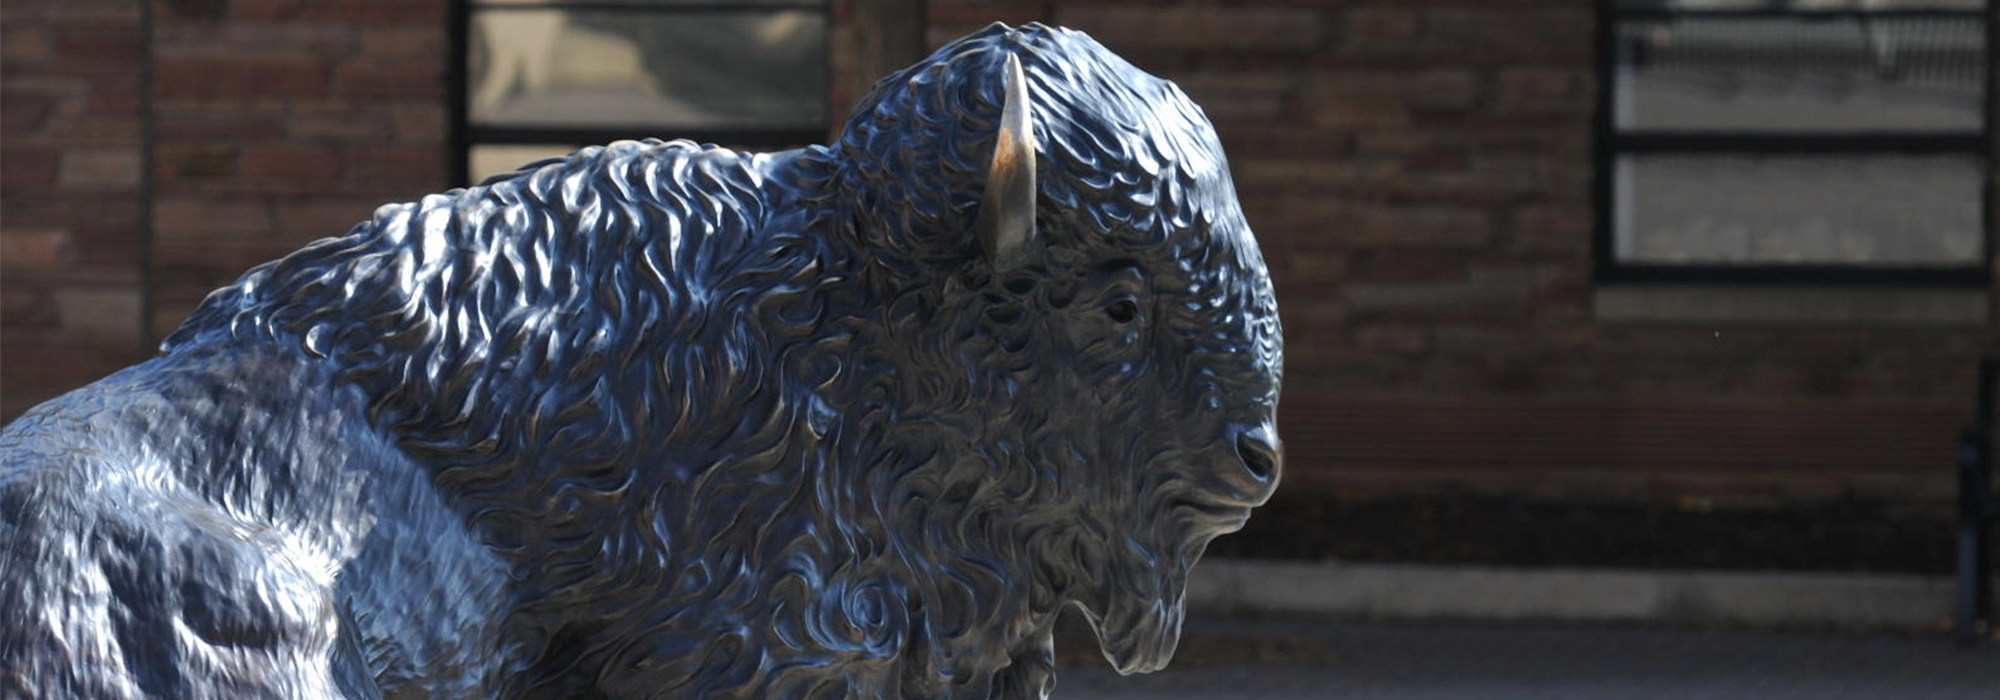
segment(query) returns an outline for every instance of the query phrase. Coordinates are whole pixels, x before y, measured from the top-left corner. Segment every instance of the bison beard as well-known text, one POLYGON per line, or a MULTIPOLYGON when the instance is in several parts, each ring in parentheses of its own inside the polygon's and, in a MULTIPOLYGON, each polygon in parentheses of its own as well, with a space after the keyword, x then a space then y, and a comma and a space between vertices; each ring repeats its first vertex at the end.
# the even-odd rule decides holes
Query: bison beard
POLYGON ((1268 276, 1236 201, 1213 129, 1185 96, 1073 31, 994 25, 887 79, 860 104, 835 145, 759 156, 681 142, 616 142, 412 204, 388 205, 346 236, 319 241, 212 294, 153 360, 32 410, 0 434, 0 610, 38 611, 0 629, 0 690, 110 698, 250 695, 378 697, 1043 698, 1053 686, 1050 626, 1063 606, 1081 606, 1120 671, 1163 667, 1178 637, 1184 577, 1212 536, 1236 529, 1277 483, 1276 405, 1282 346, 1268 276))

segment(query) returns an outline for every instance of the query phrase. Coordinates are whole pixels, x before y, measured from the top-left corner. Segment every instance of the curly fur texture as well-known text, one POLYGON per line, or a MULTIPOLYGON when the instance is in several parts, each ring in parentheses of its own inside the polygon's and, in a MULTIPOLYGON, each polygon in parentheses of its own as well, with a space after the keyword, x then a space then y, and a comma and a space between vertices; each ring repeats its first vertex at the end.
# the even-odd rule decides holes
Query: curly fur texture
MULTIPOLYGON (((1212 128, 1178 88, 1139 72, 1078 32, 995 25, 888 79, 858 106, 836 145, 761 156, 680 141, 617 142, 414 203, 391 205, 345 236, 320 241, 218 290, 163 346, 163 359, 261 347, 326 371, 326 382, 357 397, 351 422, 369 427, 424 470, 439 500, 504 570, 485 666, 422 653, 365 610, 377 597, 345 595, 355 651, 385 697, 459 687, 510 697, 787 698, 1042 698, 1053 686, 1049 628, 1063 605, 1081 605, 1123 671, 1163 666, 1178 634, 1182 579, 1210 537, 1235 528, 1276 482, 1239 455, 1241 436, 1272 423, 1282 352, 1268 276, 1240 214, 1212 128), (1029 76, 1041 164, 1038 261, 1005 275, 991 274, 970 234, 999 111, 1001 62, 1018 55, 1029 76)), ((369 576, 365 551, 341 569, 342 581, 369 576)))

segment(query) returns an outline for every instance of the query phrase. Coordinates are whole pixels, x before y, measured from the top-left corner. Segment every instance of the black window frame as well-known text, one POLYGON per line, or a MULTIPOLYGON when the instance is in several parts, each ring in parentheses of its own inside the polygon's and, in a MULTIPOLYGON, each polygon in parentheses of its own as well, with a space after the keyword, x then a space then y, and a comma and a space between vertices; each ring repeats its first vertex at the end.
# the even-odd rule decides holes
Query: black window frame
POLYGON ((1702 10, 1620 7, 1620 0, 1596 0, 1596 48, 1598 84, 1593 129, 1594 278, 1600 283, 1643 283, 1760 285, 1873 285, 1959 287, 1988 286, 1992 278, 1996 162, 1994 124, 2000 98, 1996 98, 1994 57, 2000 56, 2000 0, 1986 0, 1983 10, 1802 10, 1781 8, 1702 10), (1785 133, 1620 130, 1614 102, 1618 69, 1617 24, 1625 19, 1666 19, 1693 16, 1706 18, 1771 17, 1846 20, 1861 18, 1982 17, 1986 31, 1982 121, 1977 134, 1922 134, 1885 132, 1785 133), (1981 206, 1981 255, 1976 266, 1929 267, 1855 264, 1672 264, 1621 262, 1616 255, 1616 163, 1621 155, 1650 153, 1723 154, 1905 155, 1967 152, 1985 160, 1981 206))
POLYGON ((483 145, 541 145, 554 144, 603 145, 617 140, 651 137, 688 140, 759 150, 779 150, 824 141, 832 118, 829 108, 823 104, 822 125, 812 128, 741 128, 687 127, 668 124, 638 124, 584 127, 556 125, 528 127, 494 127, 473 125, 469 111, 469 43, 473 11, 535 11, 552 9, 690 15, 709 13, 753 14, 782 11, 810 11, 820 13, 827 21, 828 33, 821 65, 829 72, 827 86, 831 89, 833 0, 769 0, 752 4, 720 2, 698 3, 650 3, 553 0, 542 3, 482 3, 477 0, 451 0, 449 10, 449 68, 448 128, 452 162, 449 174, 455 187, 471 186, 470 159, 472 147, 483 145))

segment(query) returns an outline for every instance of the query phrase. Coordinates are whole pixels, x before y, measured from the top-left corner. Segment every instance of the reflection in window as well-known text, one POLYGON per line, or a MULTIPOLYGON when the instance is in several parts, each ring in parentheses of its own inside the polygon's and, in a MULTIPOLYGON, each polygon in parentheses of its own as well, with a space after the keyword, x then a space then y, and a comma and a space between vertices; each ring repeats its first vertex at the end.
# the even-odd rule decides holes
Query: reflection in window
POLYGON ((1612 0, 1604 27, 1611 50, 1607 62, 1600 205, 1605 213, 1607 278, 1688 279, 1690 270, 1715 279, 1759 280, 1781 268, 1845 275, 1889 271, 1913 280, 1964 280, 1985 270, 1987 226, 1989 22, 1985 0, 1612 0))
POLYGON ((1621 129, 1716 129, 1787 131, 1829 131, 1863 129, 1903 129, 1935 131, 1979 129, 1984 115, 1984 72, 1981 64, 1986 28, 1982 17, 1939 18, 1692 18, 1622 22, 1617 29, 1620 58, 1616 112, 1621 129))
POLYGON ((1653 155, 1620 158, 1615 174, 1619 202, 1616 249, 1620 259, 1655 263, 1758 264, 1889 264, 1905 266, 1975 265, 1981 260, 1983 237, 1981 224, 1983 162, 1966 156, 1923 157, 1890 155, 1868 157, 1653 155))
POLYGON ((594 125, 683 127, 814 126, 822 122, 825 99, 824 17, 800 11, 712 14, 683 17, 661 13, 633 16, 611 11, 519 10, 476 14, 471 46, 469 99, 471 120, 484 125, 594 125))
POLYGON ((472 180, 522 164, 505 160, 519 156, 541 157, 556 144, 601 144, 621 139, 682 138, 764 150, 793 147, 818 140, 827 125, 827 18, 823 3, 811 0, 753 0, 728 4, 623 0, 576 2, 537 0, 478 0, 467 6, 463 76, 467 175, 472 180))

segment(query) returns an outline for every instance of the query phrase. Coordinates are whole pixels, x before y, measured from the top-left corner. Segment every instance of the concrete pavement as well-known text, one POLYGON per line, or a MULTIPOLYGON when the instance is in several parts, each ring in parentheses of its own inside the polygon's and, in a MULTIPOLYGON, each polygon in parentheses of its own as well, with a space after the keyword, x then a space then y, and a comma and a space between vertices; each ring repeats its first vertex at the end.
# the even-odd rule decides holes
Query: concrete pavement
POLYGON ((1811 633, 1723 630, 1672 630, 1536 625, 1408 625, 1287 619, 1231 620, 1209 615, 1190 620, 1182 649, 1171 669, 1147 676, 1121 678, 1098 663, 1067 663, 1060 672, 1055 700, 1299 700, 1314 699, 1423 700, 1787 700, 1889 700, 2000 699, 2000 642, 1969 650, 1954 647, 1942 633, 1926 635, 1811 633))

